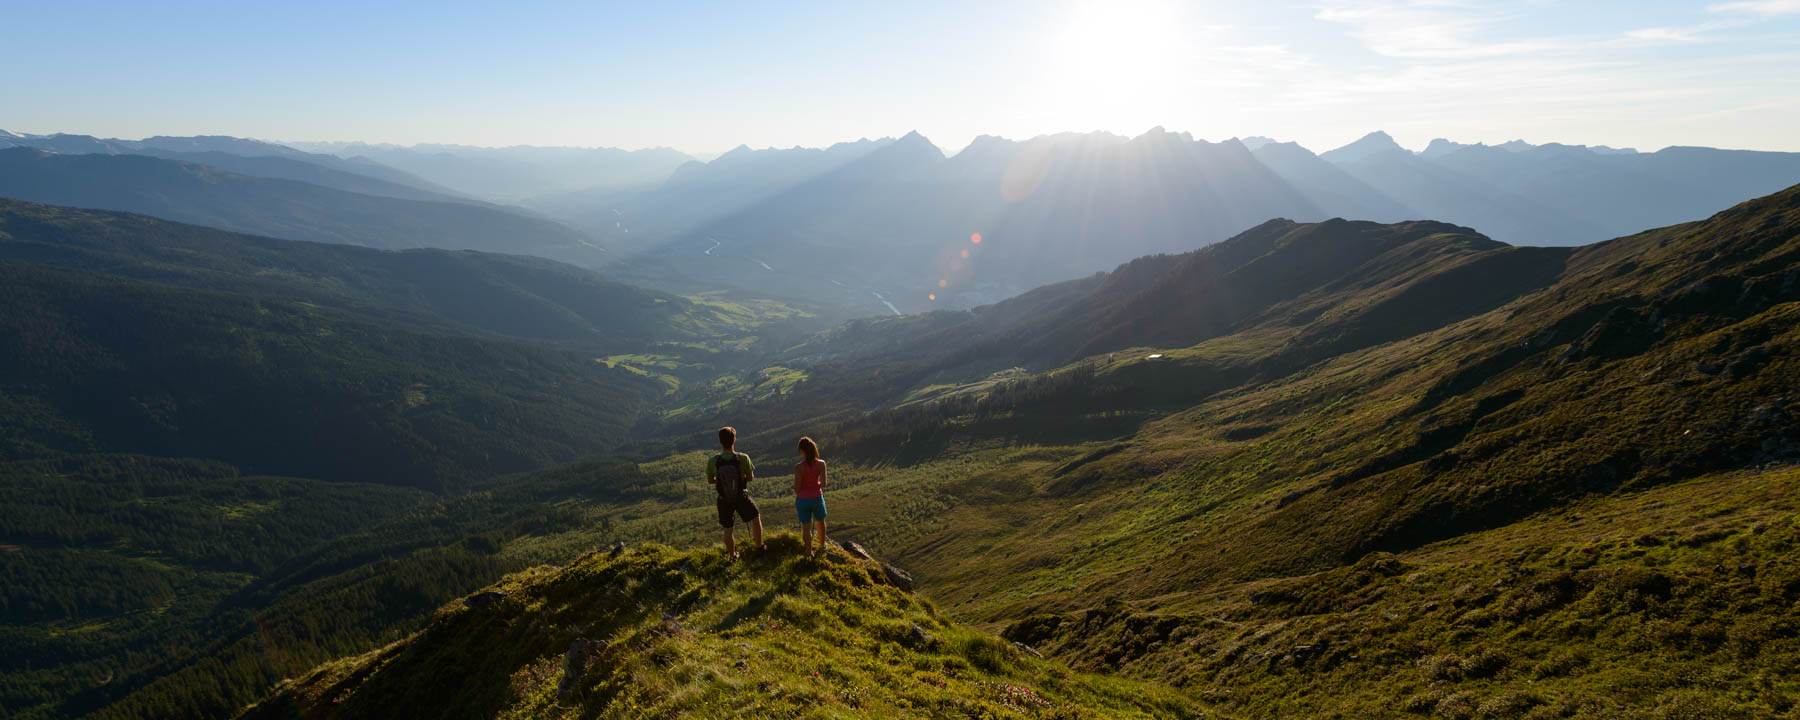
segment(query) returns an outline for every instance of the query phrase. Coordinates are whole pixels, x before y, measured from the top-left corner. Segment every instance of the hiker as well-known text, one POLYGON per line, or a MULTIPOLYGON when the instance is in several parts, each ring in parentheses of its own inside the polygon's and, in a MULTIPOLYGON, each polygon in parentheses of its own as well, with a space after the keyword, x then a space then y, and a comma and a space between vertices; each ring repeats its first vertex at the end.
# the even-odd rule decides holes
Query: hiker
POLYGON ((763 549, 763 528, 758 508, 746 490, 754 475, 754 466, 749 455, 734 451, 736 430, 728 426, 718 429, 718 440, 724 452, 709 458, 706 471, 708 482, 717 489, 717 509, 719 521, 723 528, 725 552, 733 561, 739 557, 734 540, 734 515, 751 524, 756 550, 763 549))
POLYGON ((795 505, 803 536, 803 552, 808 558, 812 556, 813 523, 817 525, 818 548, 822 553, 826 548, 826 520, 827 510, 822 490, 826 480, 826 463, 820 458, 818 445, 809 437, 802 437, 798 442, 798 448, 803 460, 794 466, 794 477, 795 505))

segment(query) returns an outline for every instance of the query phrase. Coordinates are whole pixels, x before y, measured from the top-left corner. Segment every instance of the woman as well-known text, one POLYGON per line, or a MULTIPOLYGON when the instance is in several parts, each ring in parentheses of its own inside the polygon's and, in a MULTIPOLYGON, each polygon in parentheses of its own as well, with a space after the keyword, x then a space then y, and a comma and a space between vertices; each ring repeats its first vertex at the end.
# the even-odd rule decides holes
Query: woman
POLYGON ((808 558, 812 556, 813 523, 817 525, 818 548, 822 551, 826 548, 826 510, 822 489, 826 481, 826 463, 820 458, 818 445, 809 437, 802 437, 797 444, 803 460, 794 466, 794 485, 797 513, 802 529, 804 551, 808 558))

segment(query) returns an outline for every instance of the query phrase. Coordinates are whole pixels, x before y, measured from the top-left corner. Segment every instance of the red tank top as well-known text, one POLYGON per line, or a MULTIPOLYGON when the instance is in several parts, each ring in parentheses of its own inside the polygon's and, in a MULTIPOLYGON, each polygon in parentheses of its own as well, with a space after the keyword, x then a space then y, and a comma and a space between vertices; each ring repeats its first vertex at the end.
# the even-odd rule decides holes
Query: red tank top
POLYGON ((800 476, 796 497, 800 499, 822 498, 822 486, 825 475, 825 461, 819 460, 811 463, 803 461, 796 466, 800 476))

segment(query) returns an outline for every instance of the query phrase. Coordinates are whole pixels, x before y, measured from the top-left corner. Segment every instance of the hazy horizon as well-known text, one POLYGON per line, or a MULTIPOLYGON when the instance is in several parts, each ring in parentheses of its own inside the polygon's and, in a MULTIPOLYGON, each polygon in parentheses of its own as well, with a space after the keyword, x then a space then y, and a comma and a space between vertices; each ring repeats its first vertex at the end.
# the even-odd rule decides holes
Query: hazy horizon
POLYGON ((17 9, 8 17, 16 32, 0 58, 17 69, 0 128, 34 134, 63 132, 110 137, 213 134, 287 141, 643 148, 668 147, 704 157, 736 147, 814 147, 917 130, 951 153, 983 134, 1019 139, 1060 132, 1101 130, 1132 137, 1155 125, 1209 139, 1263 134, 1322 152, 1380 128, 1415 150, 1436 137, 1491 144, 1514 140, 1654 149, 1674 145, 1800 151, 1791 121, 1800 102, 1800 1, 1624 2, 1348 0, 1262 4, 1245 2, 1025 3, 1010 0, 971 7, 942 3, 890 7, 795 4, 755 7, 678 4, 622 8, 551 2, 507 6, 381 7, 326 3, 288 9, 181 3, 148 16, 118 2, 63 3, 17 9))

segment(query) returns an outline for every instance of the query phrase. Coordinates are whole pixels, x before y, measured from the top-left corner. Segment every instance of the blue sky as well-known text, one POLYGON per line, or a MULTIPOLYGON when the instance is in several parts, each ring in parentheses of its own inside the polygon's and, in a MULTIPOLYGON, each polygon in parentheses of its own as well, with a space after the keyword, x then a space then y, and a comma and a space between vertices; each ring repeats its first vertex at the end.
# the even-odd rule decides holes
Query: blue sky
POLYGON ((0 30, 0 128, 20 132, 72 132, 131 138, 157 134, 225 134, 269 139, 651 147, 714 153, 735 146, 809 146, 918 130, 952 152, 982 133, 1018 138, 1051 132, 1103 130, 1132 135, 1157 125, 1211 139, 1261 134, 1325 150, 1381 128, 1415 149, 1438 135, 1466 142, 1514 139, 1656 148, 1681 144, 1800 152, 1800 0, 1689 2, 1571 0, 1041 1, 854 3, 335 2, 62 2, 15 3, 0 30))

